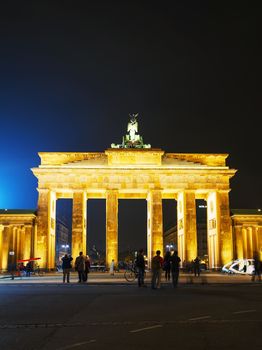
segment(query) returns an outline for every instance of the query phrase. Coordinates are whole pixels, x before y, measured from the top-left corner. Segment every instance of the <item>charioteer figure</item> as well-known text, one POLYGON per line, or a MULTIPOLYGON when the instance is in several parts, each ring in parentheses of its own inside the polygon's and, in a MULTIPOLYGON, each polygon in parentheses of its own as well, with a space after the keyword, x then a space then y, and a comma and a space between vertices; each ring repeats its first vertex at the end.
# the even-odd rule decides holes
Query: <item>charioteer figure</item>
POLYGON ((130 120, 128 123, 127 130, 128 134, 124 136, 123 137, 122 144, 111 144, 111 148, 151 148, 151 144, 144 144, 143 142, 143 138, 138 133, 138 124, 137 120, 138 116, 138 113, 134 114, 129 114, 130 120))

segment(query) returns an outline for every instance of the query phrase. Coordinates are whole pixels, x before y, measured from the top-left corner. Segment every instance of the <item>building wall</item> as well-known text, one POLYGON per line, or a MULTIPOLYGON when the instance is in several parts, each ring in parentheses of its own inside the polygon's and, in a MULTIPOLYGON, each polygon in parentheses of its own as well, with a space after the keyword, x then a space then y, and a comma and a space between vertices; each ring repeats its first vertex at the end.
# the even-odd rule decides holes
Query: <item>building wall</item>
POLYGON ((36 215, 34 211, 26 210, 0 210, 0 271, 6 271, 12 269, 19 259, 28 259, 34 257, 35 251, 36 236, 37 232, 36 221, 36 215))

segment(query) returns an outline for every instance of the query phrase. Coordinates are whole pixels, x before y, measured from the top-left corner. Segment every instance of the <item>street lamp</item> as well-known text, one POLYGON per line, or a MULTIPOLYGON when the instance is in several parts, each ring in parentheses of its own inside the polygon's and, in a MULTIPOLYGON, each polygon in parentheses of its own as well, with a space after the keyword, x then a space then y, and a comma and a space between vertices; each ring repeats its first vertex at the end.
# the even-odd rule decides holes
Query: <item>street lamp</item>
POLYGON ((60 246, 63 248, 66 249, 70 248, 69 247, 69 245, 68 244, 64 244, 60 246))

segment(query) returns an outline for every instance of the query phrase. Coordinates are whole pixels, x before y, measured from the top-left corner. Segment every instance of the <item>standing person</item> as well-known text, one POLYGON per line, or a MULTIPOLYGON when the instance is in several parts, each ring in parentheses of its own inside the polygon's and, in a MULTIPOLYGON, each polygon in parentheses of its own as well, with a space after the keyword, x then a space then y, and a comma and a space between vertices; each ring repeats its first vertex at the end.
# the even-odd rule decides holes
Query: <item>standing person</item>
POLYGON ((194 275, 199 277, 200 275, 200 260, 197 256, 194 260, 194 266, 193 264, 194 268, 194 275))
POLYGON ((171 264, 172 279, 173 287, 176 287, 178 282, 179 274, 179 268, 181 260, 179 256, 177 251, 174 251, 174 252, 170 259, 171 263, 171 264))
POLYGON ((84 280, 86 283, 88 279, 88 275, 90 271, 90 267, 91 265, 89 256, 87 255, 85 259, 85 271, 84 276, 84 280))
POLYGON ((138 286, 141 287, 146 287, 146 285, 144 283, 145 265, 144 253, 143 249, 140 249, 135 262, 135 267, 137 268, 138 272, 138 286))
POLYGON ((29 263, 27 263, 25 268, 26 272, 26 277, 30 277, 32 270, 32 266, 30 261, 27 262, 29 263))
POLYGON ((253 257, 254 261, 254 272, 252 276, 252 282, 253 280, 254 282, 257 275, 258 281, 261 281, 261 261, 259 260, 259 256, 257 252, 255 252, 253 257))
POLYGON ((109 271, 111 275, 114 275, 114 260, 113 258, 110 264, 110 270, 109 271))
POLYGON ((166 281, 169 281, 170 279, 170 273, 171 265, 170 261, 171 255, 170 251, 167 251, 164 257, 164 263, 163 268, 165 272, 165 277, 166 281))
POLYGON ((80 252, 78 257, 76 258, 75 263, 75 269, 78 273, 78 277, 79 277, 78 283, 84 282, 85 276, 85 255, 84 257, 83 252, 80 252))
POLYGON ((152 269, 152 273, 151 288, 154 289, 158 288, 158 290, 161 286, 161 278, 163 263, 163 258, 160 256, 161 252, 162 251, 158 250, 157 249, 156 254, 152 259, 152 266, 151 264, 152 269))
POLYGON ((71 262, 74 259, 66 254, 65 254, 63 258, 61 259, 62 261, 63 278, 63 283, 65 283, 65 279, 67 279, 67 283, 70 283, 69 278, 70 280, 70 271, 72 267, 71 262))

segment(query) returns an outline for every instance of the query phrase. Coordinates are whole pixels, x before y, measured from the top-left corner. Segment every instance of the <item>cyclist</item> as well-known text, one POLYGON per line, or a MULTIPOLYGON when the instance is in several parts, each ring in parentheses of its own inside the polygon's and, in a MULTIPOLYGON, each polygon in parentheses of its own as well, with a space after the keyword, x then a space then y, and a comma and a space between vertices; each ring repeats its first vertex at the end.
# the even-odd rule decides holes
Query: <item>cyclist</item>
POLYGON ((144 283, 145 266, 144 251, 143 249, 142 249, 140 249, 135 262, 135 267, 137 268, 138 276, 138 286, 141 287, 146 287, 146 285, 144 283))

